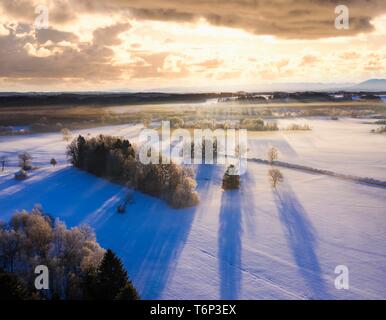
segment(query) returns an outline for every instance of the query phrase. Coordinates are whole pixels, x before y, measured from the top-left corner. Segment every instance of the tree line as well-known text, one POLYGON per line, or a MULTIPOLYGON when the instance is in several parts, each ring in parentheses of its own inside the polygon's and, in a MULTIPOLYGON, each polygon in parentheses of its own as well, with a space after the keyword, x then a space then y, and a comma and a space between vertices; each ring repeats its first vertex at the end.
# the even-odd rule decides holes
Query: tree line
POLYGON ((175 208, 182 208, 196 205, 199 201, 198 195, 195 190, 196 184, 192 171, 188 169, 171 162, 163 165, 161 160, 159 164, 142 164, 139 160, 134 147, 128 140, 116 137, 100 135, 96 137, 86 138, 80 135, 69 144, 67 150, 67 154, 72 164, 77 168, 108 179, 115 182, 121 183, 150 195, 164 199, 170 205, 175 208))

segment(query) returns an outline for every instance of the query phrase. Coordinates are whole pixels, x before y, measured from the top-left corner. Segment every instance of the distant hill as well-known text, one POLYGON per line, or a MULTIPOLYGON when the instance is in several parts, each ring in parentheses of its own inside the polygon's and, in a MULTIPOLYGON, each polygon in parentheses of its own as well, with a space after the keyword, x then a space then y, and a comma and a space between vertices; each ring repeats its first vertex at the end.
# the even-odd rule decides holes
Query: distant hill
POLYGON ((365 81, 354 86, 348 89, 355 91, 380 92, 378 91, 386 92, 386 79, 372 79, 365 81))

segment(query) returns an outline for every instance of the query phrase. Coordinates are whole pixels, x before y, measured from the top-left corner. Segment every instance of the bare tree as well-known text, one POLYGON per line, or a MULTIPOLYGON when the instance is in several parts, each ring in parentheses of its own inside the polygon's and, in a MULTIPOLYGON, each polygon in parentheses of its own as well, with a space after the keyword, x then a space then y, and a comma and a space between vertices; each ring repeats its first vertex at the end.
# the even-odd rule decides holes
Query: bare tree
POLYGON ((271 183, 272 187, 276 189, 278 184, 278 183, 283 181, 283 176, 280 170, 275 168, 273 168, 268 171, 268 176, 271 183))
POLYGON ((272 147, 268 150, 267 157, 268 155, 268 161, 270 162, 271 166, 275 160, 276 161, 278 158, 278 150, 276 148, 272 147))
POLYGON ((24 170, 30 170, 31 168, 31 164, 32 156, 27 152, 23 152, 18 155, 20 167, 24 170))
POLYGON ((7 157, 4 155, 0 157, 1 167, 2 167, 1 171, 4 171, 5 169, 5 164, 7 160, 7 157))
POLYGON ((69 142, 67 141, 71 140, 72 136, 72 134, 70 130, 66 128, 63 128, 61 131, 63 138, 64 141, 69 142))

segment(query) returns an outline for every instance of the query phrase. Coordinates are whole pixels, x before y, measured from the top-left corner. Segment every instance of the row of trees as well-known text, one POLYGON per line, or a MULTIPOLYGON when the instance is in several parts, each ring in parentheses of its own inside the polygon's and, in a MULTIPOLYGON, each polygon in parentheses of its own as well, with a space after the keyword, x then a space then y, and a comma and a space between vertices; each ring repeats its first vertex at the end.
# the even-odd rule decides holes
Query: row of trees
POLYGON ((386 133, 386 126, 381 126, 383 127, 380 127, 376 129, 372 129, 371 132, 374 133, 378 133, 383 134, 381 133, 386 133))
POLYGON ((246 118, 248 119, 243 119, 240 124, 240 128, 249 130, 254 131, 275 131, 279 130, 279 129, 276 123, 265 123, 264 120, 257 118, 259 119, 251 118, 246 118))
POLYGON ((129 141, 115 137, 101 135, 94 138, 85 138, 81 135, 72 141, 67 150, 68 155, 72 164, 78 168, 129 186, 145 193, 165 199, 173 208, 180 208, 194 206, 199 202, 198 194, 195 190, 196 186, 196 182, 193 178, 193 173, 189 170, 173 163, 163 164, 161 160, 159 164, 143 164, 139 161, 134 148, 129 141))
POLYGON ((138 294, 129 279, 121 262, 111 250, 104 251, 97 242, 93 230, 87 226, 80 226, 69 229, 59 220, 54 221, 49 215, 45 214, 41 208, 37 206, 29 213, 25 211, 15 213, 9 223, 1 223, 0 230, 0 294, 2 298, 37 299, 138 299, 138 294), (49 273, 49 289, 36 290, 35 279, 34 268, 39 265, 47 266, 49 273))
MULTIPOLYGON (((25 171, 28 171, 32 169, 32 160, 33 158, 31 154, 27 152, 23 152, 19 154, 18 153, 19 164, 20 168, 25 171)), ((7 158, 6 156, 1 156, 0 159, 0 163, 1 171, 4 171, 6 166, 7 158)), ((55 158, 50 159, 50 163, 52 166, 56 166, 57 162, 55 158)))
POLYGON ((285 130, 292 131, 308 131, 313 129, 307 124, 298 124, 294 123, 289 125, 288 125, 285 130))
POLYGON ((214 119, 200 119, 193 122, 185 122, 182 118, 178 117, 171 117, 170 120, 170 126, 175 129, 180 128, 213 129, 211 130, 220 129, 247 129, 253 131, 275 131, 279 130, 279 129, 276 123, 266 123, 263 119, 257 118, 247 118, 243 119, 239 122, 226 120, 223 122, 218 122, 214 119))

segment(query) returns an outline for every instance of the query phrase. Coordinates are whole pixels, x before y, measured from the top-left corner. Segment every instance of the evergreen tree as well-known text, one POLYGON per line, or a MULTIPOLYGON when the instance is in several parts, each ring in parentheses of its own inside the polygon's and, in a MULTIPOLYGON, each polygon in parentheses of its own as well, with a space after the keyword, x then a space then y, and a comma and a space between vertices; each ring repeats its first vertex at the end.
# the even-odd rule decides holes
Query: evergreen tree
POLYGON ((81 169, 85 168, 84 167, 84 162, 85 160, 87 143, 85 138, 80 135, 70 143, 67 148, 67 154, 69 157, 73 165, 81 169))
POLYGON ((98 268, 97 273, 95 280, 96 287, 94 291, 96 296, 94 297, 97 299, 108 300, 112 300, 117 298, 124 299, 131 299, 138 298, 138 295, 135 289, 129 280, 126 270, 125 270, 121 261, 114 253, 111 249, 108 249, 105 254, 98 268))
POLYGON ((115 298, 117 300, 138 300, 140 299, 136 290, 133 286, 131 282, 130 282, 124 286, 119 292, 115 298))
POLYGON ((28 299, 28 292, 25 286, 18 280, 17 276, 11 273, 9 273, 3 272, 0 268, 0 300, 23 300, 28 299))

